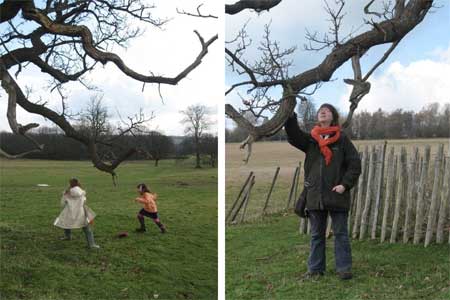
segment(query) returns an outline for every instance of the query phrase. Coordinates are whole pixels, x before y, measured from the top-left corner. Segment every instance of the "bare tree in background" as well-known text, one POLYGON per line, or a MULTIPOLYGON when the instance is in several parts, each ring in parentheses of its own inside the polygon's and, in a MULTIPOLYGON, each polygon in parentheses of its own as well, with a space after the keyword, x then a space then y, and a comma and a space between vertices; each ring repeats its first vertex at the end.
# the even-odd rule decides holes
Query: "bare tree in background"
POLYGON ((160 132, 153 130, 145 133, 145 149, 149 154, 150 156, 155 162, 154 166, 157 167, 160 160, 168 157, 173 152, 175 147, 173 142, 170 137, 165 135, 160 132))
POLYGON ((209 119, 209 108, 204 105, 197 104, 189 106, 186 110, 180 111, 184 116, 181 123, 185 125, 185 133, 193 137, 194 144, 195 148, 196 158, 196 168, 201 168, 200 161, 200 145, 201 139, 205 131, 209 129, 211 122, 209 119))
MULTIPOLYGON (((298 99, 304 100, 306 96, 313 94, 321 85, 330 80, 334 72, 346 62, 351 60, 354 76, 350 79, 344 79, 345 83, 351 85, 352 91, 349 99, 350 107, 347 119, 343 126, 349 126, 353 113, 361 100, 370 90, 369 78, 376 68, 382 64, 404 37, 412 31, 418 24, 422 22, 432 7, 434 0, 400 0, 385 2, 378 1, 382 7, 380 11, 374 11, 371 7, 376 0, 368 0, 363 12, 366 16, 363 20, 362 33, 351 32, 346 34, 342 32, 342 24, 344 17, 345 0, 335 0, 330 4, 325 1, 325 9, 329 17, 330 22, 329 31, 324 34, 306 31, 307 44, 304 50, 315 51, 329 49, 329 53, 319 65, 306 71, 298 73, 293 72, 291 55, 295 52, 295 47, 282 49, 279 43, 272 38, 269 25, 265 26, 263 39, 259 48, 261 52, 261 58, 250 62, 245 53, 251 43, 251 39, 248 35, 244 26, 235 38, 228 42, 225 50, 229 69, 240 75, 246 75, 247 80, 236 82, 226 91, 226 95, 240 88, 245 87, 249 95, 243 102, 244 108, 238 111, 230 104, 225 105, 226 115, 235 121, 241 127, 247 130, 249 135, 241 144, 241 148, 247 147, 247 155, 244 161, 248 162, 251 152, 251 144, 261 138, 273 135, 280 130, 295 108, 298 99), (360 63, 360 58, 373 47, 381 44, 390 44, 389 48, 376 64, 369 67, 367 74, 362 74, 360 63), (248 111, 252 112, 256 117, 265 117, 269 119, 260 125, 256 126, 250 123, 242 114, 248 111), (281 95, 274 99, 270 96, 272 88, 281 88, 281 95)), ((276 6, 281 1, 265 1, 249 0, 236 3, 259 12, 268 8, 264 6, 257 6, 263 2, 271 2, 276 6)), ((231 14, 235 13, 226 7, 226 13, 231 14)))
POLYGON ((107 107, 103 105, 103 95, 95 95, 91 97, 86 109, 81 112, 80 117, 80 123, 78 126, 80 132, 85 131, 85 135, 89 135, 92 140, 99 141, 103 136, 112 134, 112 127, 109 123, 110 114, 109 113, 107 107))
POLYGON ((216 165, 217 158, 218 152, 218 137, 211 134, 204 134, 200 140, 201 152, 208 156, 209 156, 209 160, 210 166, 214 168, 216 165))
MULTIPOLYGON (((50 0, 44 1, 20 0, 4 0, 0 5, 0 24, 8 28, 0 34, 0 71, 1 85, 8 96, 8 111, 7 116, 12 132, 27 137, 33 147, 30 151, 14 155, 1 151, 2 156, 11 158, 20 157, 30 152, 43 150, 43 145, 38 144, 27 132, 29 129, 39 127, 37 123, 21 124, 16 120, 16 110, 17 104, 27 112, 40 115, 54 123, 69 137, 83 144, 88 148, 94 166, 98 169, 116 176, 115 170, 120 163, 138 151, 136 148, 126 149, 111 162, 103 161, 98 153, 98 144, 106 146, 112 141, 100 141, 76 127, 68 109, 67 98, 64 92, 64 84, 73 81, 78 81, 88 89, 93 89, 92 85, 85 79, 85 75, 98 66, 113 63, 120 72, 144 84, 167 85, 176 85, 200 64, 207 53, 210 45, 217 39, 217 34, 206 41, 196 30, 194 33, 198 40, 199 54, 184 66, 180 66, 180 72, 173 76, 156 75, 157 70, 153 70, 146 74, 140 74, 132 69, 116 54, 110 51, 115 47, 125 47, 128 42, 142 33, 142 28, 133 25, 135 21, 142 25, 146 24, 160 29, 168 20, 155 17, 153 13, 155 6, 144 0, 50 0), (17 84, 16 78, 28 65, 33 65, 51 77, 50 90, 57 90, 61 96, 61 111, 57 112, 47 106, 45 100, 40 102, 32 101, 32 95, 17 84)), ((134 117, 128 119, 128 124, 119 129, 119 135, 132 134, 147 120, 140 112, 134 117)))
POLYGON ((309 132, 314 126, 316 124, 317 120, 317 110, 315 105, 312 99, 311 98, 306 101, 301 101, 297 106, 297 114, 300 127, 301 128, 309 132))

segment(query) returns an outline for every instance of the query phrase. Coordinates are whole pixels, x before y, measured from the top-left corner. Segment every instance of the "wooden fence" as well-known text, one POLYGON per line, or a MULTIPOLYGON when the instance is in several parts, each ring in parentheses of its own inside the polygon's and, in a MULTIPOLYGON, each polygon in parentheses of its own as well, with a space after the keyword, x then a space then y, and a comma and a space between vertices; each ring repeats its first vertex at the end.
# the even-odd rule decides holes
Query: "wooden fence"
MULTIPOLYGON (((423 242, 426 248, 431 242, 444 243, 446 238, 450 245, 450 194, 449 190, 450 172, 449 156, 445 157, 442 144, 438 145, 437 154, 430 160, 430 146, 425 146, 423 150, 413 146, 412 152, 408 155, 405 147, 401 148, 400 153, 394 153, 394 147, 388 147, 385 143, 380 145, 366 146, 360 154, 362 163, 362 173, 357 184, 351 191, 352 202, 349 212, 348 225, 349 233, 352 238, 361 240, 368 238, 382 242, 389 240, 390 243, 398 242, 419 244, 423 242)), ((238 224, 246 221, 246 210, 251 197, 251 190, 255 183, 255 174, 251 171, 236 199, 227 214, 226 219, 227 224, 238 224)), ((285 207, 280 207, 275 211, 291 210, 295 204, 300 191, 299 182, 301 167, 301 163, 295 169, 285 207)), ((266 215, 269 202, 280 170, 277 166, 261 212, 262 216, 266 215)), ((310 226, 306 219, 300 219, 299 234, 309 234, 310 226)), ((331 220, 328 224, 327 235, 331 233, 331 220)))

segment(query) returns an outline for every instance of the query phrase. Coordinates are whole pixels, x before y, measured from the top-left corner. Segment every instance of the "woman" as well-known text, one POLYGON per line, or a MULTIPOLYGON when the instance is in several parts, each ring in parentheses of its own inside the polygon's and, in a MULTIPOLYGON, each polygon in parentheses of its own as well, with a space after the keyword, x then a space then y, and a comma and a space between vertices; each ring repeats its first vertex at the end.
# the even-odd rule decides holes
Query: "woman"
POLYGON ((341 130, 339 123, 339 116, 337 111, 331 104, 322 104, 319 109, 317 115, 318 123, 309 134, 301 130, 298 125, 295 113, 284 123, 289 143, 306 154, 304 166, 305 179, 304 184, 304 194, 306 201, 306 209, 311 225, 311 246, 306 277, 316 277, 324 275, 326 267, 325 247, 326 243, 325 236, 328 213, 332 220, 332 227, 335 238, 335 251, 336 271, 339 277, 344 280, 352 278, 352 265, 351 248, 347 226, 348 211, 350 207, 350 190, 356 183, 361 172, 361 163, 359 155, 351 141, 341 130))
POLYGON ((65 236, 61 239, 67 240, 71 240, 71 229, 82 228, 86 237, 89 248, 100 248, 100 246, 95 243, 94 237, 89 225, 95 217, 95 213, 85 204, 86 200, 86 192, 81 187, 80 182, 75 177, 69 180, 69 188, 65 190, 61 199, 61 205, 63 209, 60 214, 55 220, 54 225, 64 229, 65 236))

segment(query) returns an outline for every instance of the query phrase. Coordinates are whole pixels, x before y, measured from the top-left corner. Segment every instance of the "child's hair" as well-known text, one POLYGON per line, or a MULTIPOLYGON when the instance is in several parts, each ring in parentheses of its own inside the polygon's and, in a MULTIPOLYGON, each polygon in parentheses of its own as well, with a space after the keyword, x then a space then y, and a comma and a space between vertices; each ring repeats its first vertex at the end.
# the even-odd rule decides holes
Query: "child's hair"
POLYGON ((78 179, 76 178, 72 178, 69 180, 70 188, 77 187, 75 186, 81 187, 81 185, 78 179))
POLYGON ((137 185, 137 187, 141 193, 148 192, 146 193, 151 193, 151 192, 147 186, 143 183, 141 183, 137 185))

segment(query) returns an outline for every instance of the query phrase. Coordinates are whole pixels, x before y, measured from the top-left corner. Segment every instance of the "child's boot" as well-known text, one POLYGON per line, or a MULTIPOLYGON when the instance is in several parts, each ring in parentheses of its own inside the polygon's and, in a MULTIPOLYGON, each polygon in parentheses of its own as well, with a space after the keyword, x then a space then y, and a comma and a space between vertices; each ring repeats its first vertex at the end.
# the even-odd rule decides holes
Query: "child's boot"
POLYGON ((155 219, 155 223, 159 228, 160 229, 161 233, 165 233, 167 232, 165 227, 159 220, 158 218, 156 221, 155 219))
POLYGON ((139 221, 141 227, 136 229, 136 232, 142 232, 140 233, 146 232, 146 229, 144 217, 140 214, 139 213, 137 217, 139 221))
POLYGON ((89 227, 89 225, 85 227, 83 227, 84 234, 85 232, 86 239, 88 243, 88 246, 91 248, 99 249, 101 247, 95 243, 94 237, 92 232, 89 227))
POLYGON ((61 237, 60 240, 69 240, 73 239, 71 237, 71 229, 64 229, 64 237, 61 237))

